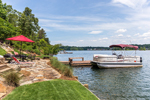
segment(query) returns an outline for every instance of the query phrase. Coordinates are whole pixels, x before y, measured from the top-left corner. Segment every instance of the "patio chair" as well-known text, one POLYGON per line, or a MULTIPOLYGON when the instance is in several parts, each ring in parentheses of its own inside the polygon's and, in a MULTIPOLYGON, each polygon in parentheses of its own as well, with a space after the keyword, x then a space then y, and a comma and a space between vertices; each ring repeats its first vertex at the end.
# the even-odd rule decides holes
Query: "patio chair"
POLYGON ((26 66, 32 67, 32 64, 34 64, 34 62, 20 62, 17 58, 13 57, 11 58, 13 58, 15 62, 14 63, 22 66, 19 67, 26 66))
POLYGON ((8 61, 9 64, 13 59, 11 54, 8 53, 4 55, 5 60, 8 61))

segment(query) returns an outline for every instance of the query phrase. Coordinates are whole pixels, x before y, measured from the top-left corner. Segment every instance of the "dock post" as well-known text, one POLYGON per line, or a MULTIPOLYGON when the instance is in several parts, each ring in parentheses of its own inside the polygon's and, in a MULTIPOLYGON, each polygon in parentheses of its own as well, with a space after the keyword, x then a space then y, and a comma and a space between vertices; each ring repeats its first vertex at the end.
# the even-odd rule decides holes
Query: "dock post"
POLYGON ((82 61, 84 61, 84 57, 82 57, 82 61))
POLYGON ((70 67, 72 63, 72 59, 70 58, 69 58, 69 63, 70 67))

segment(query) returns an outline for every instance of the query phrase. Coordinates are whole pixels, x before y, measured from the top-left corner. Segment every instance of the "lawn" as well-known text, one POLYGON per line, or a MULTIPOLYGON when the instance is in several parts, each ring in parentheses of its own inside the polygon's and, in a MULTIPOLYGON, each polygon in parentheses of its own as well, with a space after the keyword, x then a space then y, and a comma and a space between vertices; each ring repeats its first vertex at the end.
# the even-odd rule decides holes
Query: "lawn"
POLYGON ((0 47, 0 55, 5 55, 7 52, 3 49, 0 47))
POLYGON ((83 86, 80 83, 76 81, 63 80, 59 79, 54 79, 56 80, 46 81, 40 82, 29 85, 26 85, 18 87, 12 91, 9 95, 8 95, 2 100, 99 100, 96 97, 83 86))

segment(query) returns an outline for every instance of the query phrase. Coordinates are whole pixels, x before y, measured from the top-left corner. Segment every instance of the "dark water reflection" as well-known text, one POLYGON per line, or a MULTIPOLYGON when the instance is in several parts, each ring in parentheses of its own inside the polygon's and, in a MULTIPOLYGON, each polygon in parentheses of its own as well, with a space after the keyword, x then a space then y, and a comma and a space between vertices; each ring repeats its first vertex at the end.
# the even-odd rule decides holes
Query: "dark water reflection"
MULTIPOLYGON (((89 85, 89 89, 102 100, 150 100, 150 59, 149 57, 150 51, 138 51, 137 54, 143 58, 143 67, 141 68, 125 68, 107 69, 97 69, 89 67, 73 67, 75 77, 76 76, 78 76, 79 81, 84 84, 88 84, 89 85)), ((77 51, 72 55, 68 55, 73 57, 75 56, 80 57, 82 56, 86 58, 84 59, 91 60, 92 60, 93 54, 97 53, 102 54, 111 54, 111 52, 109 51, 77 51)), ((57 56, 60 61, 62 56, 63 59, 65 59, 66 55, 62 55, 60 58, 58 54, 57 56)), ((133 51, 128 51, 129 53, 133 51)))

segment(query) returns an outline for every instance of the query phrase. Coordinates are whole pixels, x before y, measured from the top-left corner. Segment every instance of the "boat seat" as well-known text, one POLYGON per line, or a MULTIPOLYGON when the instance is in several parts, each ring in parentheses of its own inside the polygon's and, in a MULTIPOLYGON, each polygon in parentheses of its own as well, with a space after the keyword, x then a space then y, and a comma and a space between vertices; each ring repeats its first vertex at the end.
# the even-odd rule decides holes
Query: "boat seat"
POLYGON ((117 55, 114 51, 112 54, 113 55, 117 55))
POLYGON ((123 59, 124 58, 121 54, 117 56, 117 59, 123 59))

